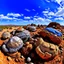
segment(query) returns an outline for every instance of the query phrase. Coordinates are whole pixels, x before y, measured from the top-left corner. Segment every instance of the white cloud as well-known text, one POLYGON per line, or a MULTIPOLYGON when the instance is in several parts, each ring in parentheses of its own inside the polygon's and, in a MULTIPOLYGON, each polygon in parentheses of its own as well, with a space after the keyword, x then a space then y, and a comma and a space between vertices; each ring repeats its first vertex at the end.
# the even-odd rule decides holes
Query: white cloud
POLYGON ((32 9, 32 11, 37 11, 34 9, 32 9))
POLYGON ((30 17, 28 17, 24 16, 24 19, 30 19, 30 17))
POLYGON ((55 14, 58 18, 60 16, 64 17, 64 0, 53 0, 56 2, 60 5, 57 9, 58 10, 55 14))
POLYGON ((55 20, 64 20, 62 17, 58 17, 60 18, 55 18, 55 20))
POLYGON ((40 13, 36 13, 35 16, 36 16, 40 13))
POLYGON ((48 19, 51 15, 52 17, 55 16, 55 13, 51 11, 52 12, 46 11, 41 12, 45 15, 43 16, 46 16, 48 19))
POLYGON ((49 8, 44 9, 48 11, 51 9, 49 8))
POLYGON ((49 12, 48 15, 50 15, 54 16, 54 12, 49 12))
POLYGON ((64 6, 64 0, 62 0, 61 5, 62 6, 64 6))
POLYGON ((21 16, 24 16, 24 14, 21 14, 21 16))
POLYGON ((52 18, 52 16, 47 17, 50 18, 52 18))
POLYGON ((42 24, 47 24, 51 22, 53 22, 49 19, 48 19, 40 17, 34 17, 33 20, 29 19, 30 20, 22 20, 25 22, 31 23, 42 24))
POLYGON ((24 9, 28 12, 30 12, 30 10, 28 9, 24 9))
POLYGON ((13 19, 6 16, 2 15, 1 17, 0 15, 0 19, 13 19))
POLYGON ((0 17, 5 16, 2 14, 0 14, 0 17))
POLYGON ((60 7, 56 9, 59 10, 55 13, 51 11, 52 12, 47 11, 43 11, 44 15, 47 16, 49 16, 47 15, 54 17, 52 16, 60 17, 60 16, 64 17, 64 7, 60 7))
POLYGON ((34 16, 34 18, 38 18, 38 16, 34 16))
POLYGON ((53 2, 57 2, 59 4, 63 1, 61 0, 50 0, 53 2))
POLYGON ((38 6, 38 8, 41 8, 41 6, 38 6))
POLYGON ((34 18, 33 20, 33 24, 35 21, 36 24, 40 24, 47 25, 51 22, 53 22, 49 19, 44 18, 40 17, 37 17, 39 18, 34 18))
POLYGON ((62 7, 59 7, 57 12, 54 14, 57 16, 63 16, 64 18, 64 7, 60 8, 62 7))
POLYGON ((1 20, 4 19, 11 20, 18 19, 13 17, 13 18, 6 16, 5 16, 2 14, 0 14, 0 18, 1 20))
POLYGON ((60 4, 60 2, 63 0, 56 0, 57 3, 60 4))
POLYGON ((37 18, 38 21, 44 21, 44 18, 38 17, 40 18, 37 18))
POLYGON ((46 0, 46 2, 51 2, 48 0, 46 0))
POLYGON ((44 14, 44 16, 48 17, 48 14, 44 14))
POLYGON ((51 22, 53 21, 49 19, 45 19, 46 22, 51 22))
POLYGON ((56 2, 62 7, 64 7, 64 0, 51 0, 52 2, 56 2))
POLYGON ((41 13, 48 13, 50 11, 44 11, 41 13))
POLYGON ((18 13, 8 13, 7 16, 11 16, 16 17, 22 16, 18 13))
MULTIPOLYGON (((52 21, 49 19, 44 18, 37 16, 31 17, 34 19, 30 19, 32 18, 28 16, 24 16, 24 19, 18 19, 17 17, 13 17, 9 16, 10 14, 8 12, 7 16, 6 16, 2 14, 0 14, 0 19, 1 21, 5 21, 5 19, 7 23, 6 24, 10 22, 8 21, 12 21, 15 22, 13 21, 17 22, 16 21, 20 24, 23 24, 21 23, 26 24, 34 23, 37 24, 46 24, 52 21)), ((13 23, 13 24, 17 24, 15 23, 13 23)), ((12 13, 11 15, 13 15, 12 13)), ((22 15, 21 14, 21 16, 22 16, 22 15)), ((11 24, 12 24, 12 23, 11 23, 11 24)))
POLYGON ((51 20, 49 19, 44 18, 40 17, 36 18, 34 18, 34 21, 36 21, 39 22, 37 21, 42 22, 51 22, 51 20))

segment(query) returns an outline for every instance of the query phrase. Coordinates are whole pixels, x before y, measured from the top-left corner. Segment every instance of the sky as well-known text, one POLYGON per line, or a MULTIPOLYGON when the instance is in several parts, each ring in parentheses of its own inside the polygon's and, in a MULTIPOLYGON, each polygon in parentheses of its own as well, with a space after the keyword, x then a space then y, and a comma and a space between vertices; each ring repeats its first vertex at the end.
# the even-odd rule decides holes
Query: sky
POLYGON ((48 25, 50 22, 57 22, 61 24, 62 25, 64 25, 64 0, 0 0, 0 25, 6 25, 10 24, 15 25, 25 25, 33 23, 36 24, 48 25))

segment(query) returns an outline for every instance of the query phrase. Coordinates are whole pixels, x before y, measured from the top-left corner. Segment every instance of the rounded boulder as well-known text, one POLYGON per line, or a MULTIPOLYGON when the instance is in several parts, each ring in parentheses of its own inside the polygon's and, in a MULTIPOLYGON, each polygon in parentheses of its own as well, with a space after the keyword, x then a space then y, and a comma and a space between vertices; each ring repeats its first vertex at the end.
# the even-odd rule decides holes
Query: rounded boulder
POLYGON ((4 52, 8 52, 12 53, 17 51, 21 48, 23 47, 23 42, 19 37, 15 36, 12 37, 6 42, 2 45, 2 49, 4 52))

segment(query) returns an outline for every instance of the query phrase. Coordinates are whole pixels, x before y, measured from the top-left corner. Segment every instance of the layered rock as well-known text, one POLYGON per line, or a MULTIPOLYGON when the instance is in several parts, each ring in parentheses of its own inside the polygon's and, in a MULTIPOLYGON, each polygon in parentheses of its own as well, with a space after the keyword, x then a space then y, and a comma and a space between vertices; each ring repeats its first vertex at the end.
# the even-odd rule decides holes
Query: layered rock
POLYGON ((36 52, 42 59, 48 60, 54 57, 58 54, 59 50, 58 46, 44 41, 43 43, 42 41, 42 45, 41 43, 38 47, 37 45, 36 52))
POLYGON ((42 36, 44 40, 48 41, 55 44, 60 44, 62 40, 60 36, 59 38, 56 34, 55 36, 54 34, 49 32, 45 30, 41 30, 43 31, 39 32, 40 36, 42 36))
POLYGON ((51 22, 47 27, 53 27, 51 28, 61 29, 61 25, 59 23, 55 22, 51 22))
POLYGON ((47 29, 47 31, 52 33, 56 35, 61 37, 62 35, 63 34, 59 31, 53 28, 49 27, 50 28, 45 28, 46 31, 47 29))

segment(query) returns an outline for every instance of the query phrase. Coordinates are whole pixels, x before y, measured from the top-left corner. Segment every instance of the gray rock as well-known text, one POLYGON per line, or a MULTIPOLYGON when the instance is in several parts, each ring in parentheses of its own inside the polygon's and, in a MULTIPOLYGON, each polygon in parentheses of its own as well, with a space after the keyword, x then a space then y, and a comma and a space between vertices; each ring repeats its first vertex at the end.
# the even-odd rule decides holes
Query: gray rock
POLYGON ((30 62, 31 60, 31 58, 29 56, 27 59, 27 62, 30 62))
POLYGON ((21 32, 25 29, 23 27, 19 27, 16 31, 21 32))
POLYGON ((36 31, 36 27, 34 26, 28 26, 27 29, 31 31, 36 31))
POLYGON ((2 45, 2 50, 5 52, 10 52, 10 53, 18 51, 19 49, 23 47, 23 42, 19 37, 15 36, 14 36, 10 38, 7 42, 2 45))
POLYGON ((9 32, 3 32, 2 37, 4 39, 10 38, 10 36, 11 36, 9 32))
POLYGON ((27 30, 25 30, 15 35, 17 36, 23 40, 25 42, 31 37, 30 34, 31 33, 27 30))

